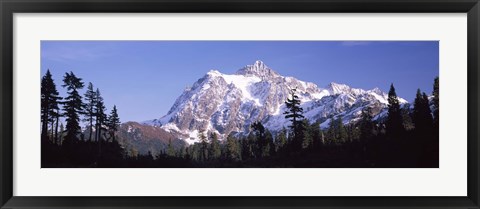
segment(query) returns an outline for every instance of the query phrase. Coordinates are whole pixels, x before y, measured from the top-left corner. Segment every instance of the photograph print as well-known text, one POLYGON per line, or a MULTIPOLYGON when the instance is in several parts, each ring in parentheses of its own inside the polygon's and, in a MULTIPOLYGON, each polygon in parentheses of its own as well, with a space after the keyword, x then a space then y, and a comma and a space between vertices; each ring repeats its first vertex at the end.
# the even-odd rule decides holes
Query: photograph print
POLYGON ((41 41, 41 112, 41 168, 439 168, 439 41, 41 41))

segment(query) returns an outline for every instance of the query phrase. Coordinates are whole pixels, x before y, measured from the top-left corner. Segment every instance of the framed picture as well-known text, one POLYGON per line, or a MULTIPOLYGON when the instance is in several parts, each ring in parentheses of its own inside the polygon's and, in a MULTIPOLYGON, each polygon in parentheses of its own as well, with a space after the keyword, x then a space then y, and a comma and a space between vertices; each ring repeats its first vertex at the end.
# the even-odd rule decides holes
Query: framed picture
POLYGON ((113 207, 184 208, 220 207, 225 208, 274 208, 278 207, 359 208, 382 207, 479 208, 478 139, 479 0, 459 1, 300 1, 162 1, 41 1, 0 1, 2 18, 1 131, 1 208, 109 208, 113 207))

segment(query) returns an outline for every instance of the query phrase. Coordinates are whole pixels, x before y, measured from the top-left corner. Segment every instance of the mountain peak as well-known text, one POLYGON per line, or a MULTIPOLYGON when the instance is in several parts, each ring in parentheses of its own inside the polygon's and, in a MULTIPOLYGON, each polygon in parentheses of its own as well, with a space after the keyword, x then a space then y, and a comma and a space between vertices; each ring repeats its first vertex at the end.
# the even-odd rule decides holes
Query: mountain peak
POLYGON ((326 88, 333 94, 337 94, 350 91, 351 88, 348 86, 344 84, 334 83, 336 82, 330 82, 332 83, 328 84, 326 88))
POLYGON ((216 75, 221 75, 221 73, 217 70, 213 69, 209 71, 208 70, 207 75, 218 76, 216 75))
POLYGON ((264 62, 260 60, 256 60, 254 64, 254 65, 263 67, 267 68, 267 67, 264 62))
POLYGON ((279 76, 279 74, 267 66, 263 61, 259 60, 258 60, 252 65, 248 65, 241 69, 236 72, 237 75, 251 75, 259 77, 263 79, 268 78, 279 76))
POLYGON ((370 90, 370 91, 375 93, 379 95, 381 95, 385 92, 381 91, 378 87, 376 87, 370 90))
POLYGON ((331 82, 327 85, 330 87, 343 86, 347 86, 344 84, 340 84, 335 82, 331 82))

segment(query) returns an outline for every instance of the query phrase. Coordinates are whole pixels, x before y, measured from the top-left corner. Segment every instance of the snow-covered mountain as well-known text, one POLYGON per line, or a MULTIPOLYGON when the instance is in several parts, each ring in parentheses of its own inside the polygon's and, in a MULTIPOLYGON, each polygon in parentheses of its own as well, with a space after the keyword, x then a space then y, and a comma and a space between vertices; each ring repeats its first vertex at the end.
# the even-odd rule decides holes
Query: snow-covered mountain
MULTIPOLYGON (((232 75, 224 74, 216 70, 211 70, 180 95, 167 114, 161 118, 144 122, 144 124, 155 126, 176 134, 190 144, 198 141, 197 137, 198 131, 217 132, 223 138, 231 132, 248 133, 250 124, 256 121, 260 121, 269 129, 274 132, 289 125, 283 114, 285 110, 285 102, 291 89, 296 88, 303 108, 305 117, 312 122, 319 121, 322 127, 328 126, 330 116, 341 117, 345 124, 358 120, 363 109, 369 106, 373 108, 373 112, 377 117, 386 113, 388 95, 377 88, 370 90, 356 89, 343 84, 331 83, 322 89, 313 83, 301 81, 293 77, 286 77, 279 74, 260 61, 256 61, 253 65, 247 65, 232 75)), ((408 103, 404 99, 400 99, 400 103, 408 103)))

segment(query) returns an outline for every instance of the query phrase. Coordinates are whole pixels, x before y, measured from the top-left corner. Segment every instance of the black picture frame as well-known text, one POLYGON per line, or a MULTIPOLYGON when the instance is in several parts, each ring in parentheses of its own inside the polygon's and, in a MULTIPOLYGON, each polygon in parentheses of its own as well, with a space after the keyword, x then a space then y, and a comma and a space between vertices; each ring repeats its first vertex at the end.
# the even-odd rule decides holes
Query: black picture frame
POLYGON ((77 0, 0 0, 1 22, 1 50, 0 61, 1 65, 0 116, 2 124, 0 128, 0 187, 0 208, 188 208, 370 208, 374 207, 381 208, 479 208, 479 162, 478 123, 479 113, 478 109, 479 93, 479 33, 480 7, 479 0, 339 0, 335 1, 329 0, 212 0, 89 0, 82 1, 77 0), (298 13, 405 13, 467 13, 468 27, 468 195, 464 197, 310 197, 150 197, 29 197, 13 196, 13 111, 15 107, 13 99, 13 15, 16 13, 150 13, 156 12, 175 13, 199 12, 228 13, 256 13, 260 12, 273 13, 287 12, 298 13))

